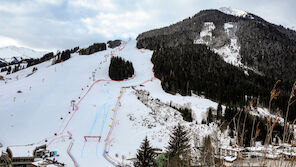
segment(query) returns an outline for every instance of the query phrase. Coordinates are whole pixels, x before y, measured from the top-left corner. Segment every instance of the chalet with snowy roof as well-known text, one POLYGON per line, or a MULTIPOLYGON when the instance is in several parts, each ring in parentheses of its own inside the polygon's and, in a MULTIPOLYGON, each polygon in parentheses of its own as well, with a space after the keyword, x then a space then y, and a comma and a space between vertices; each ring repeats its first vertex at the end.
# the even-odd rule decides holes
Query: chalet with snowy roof
POLYGON ((242 153, 244 150, 245 149, 237 146, 222 146, 224 147, 220 147, 219 150, 214 150, 216 151, 215 154, 223 157, 229 156, 236 157, 242 157, 242 153))
POLYGON ((9 157, 12 161, 12 165, 14 166, 29 167, 33 167, 32 162, 34 162, 33 150, 36 149, 26 146, 27 147, 19 146, 14 146, 12 147, 8 147, 7 149, 7 153, 9 157))
POLYGON ((222 160, 224 166, 232 166, 234 162, 238 159, 242 158, 244 154, 245 149, 241 147, 235 146, 223 146, 218 149, 215 150, 215 157, 221 160, 222 160))
POLYGON ((33 164, 35 158, 42 158, 45 153, 46 149, 46 145, 42 145, 44 146, 35 147, 37 146, 11 146, 7 148, 7 152, 8 156, 11 161, 13 167, 36 167, 33 164))

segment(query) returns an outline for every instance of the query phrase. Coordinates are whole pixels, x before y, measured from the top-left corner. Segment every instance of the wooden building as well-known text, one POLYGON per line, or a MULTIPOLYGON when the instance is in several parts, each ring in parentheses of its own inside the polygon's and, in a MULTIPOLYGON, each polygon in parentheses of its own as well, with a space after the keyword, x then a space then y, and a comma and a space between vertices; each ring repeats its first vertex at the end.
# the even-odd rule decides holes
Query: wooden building
POLYGON ((43 158, 45 154, 46 150, 46 145, 43 145, 38 147, 32 146, 11 146, 7 148, 7 155, 8 157, 11 161, 12 167, 36 167, 33 163, 35 158, 43 158))

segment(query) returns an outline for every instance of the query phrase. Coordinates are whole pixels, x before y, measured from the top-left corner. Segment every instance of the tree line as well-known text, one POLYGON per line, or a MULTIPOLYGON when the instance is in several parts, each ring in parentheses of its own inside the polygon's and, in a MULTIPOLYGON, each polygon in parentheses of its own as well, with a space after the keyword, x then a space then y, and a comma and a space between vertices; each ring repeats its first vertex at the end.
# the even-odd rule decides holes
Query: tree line
POLYGON ((122 80, 127 79, 133 76, 134 74, 134 70, 132 62, 126 60, 120 57, 113 57, 112 56, 111 61, 109 68, 109 77, 113 80, 122 80))
MULTIPOLYGON (((198 95, 202 95, 214 101, 230 106, 242 107, 247 106, 249 101, 254 97, 258 97, 258 105, 264 107, 268 107, 271 89, 276 80, 270 77, 258 74, 251 70, 247 70, 247 75, 244 70, 227 63, 218 55, 212 51, 205 45, 184 45, 171 48, 164 48, 154 51, 151 61, 154 65, 153 69, 157 78, 161 80, 162 88, 167 92, 172 94, 179 93, 182 95, 190 95, 194 93, 198 95)), ((281 92, 281 96, 277 100, 273 102, 271 108, 274 110, 278 108, 281 110, 283 115, 286 113, 287 103, 289 97, 289 93, 293 82, 287 81, 282 81, 278 88, 281 92)), ((289 112, 289 121, 293 121, 296 117, 296 112, 289 112)), ((291 106, 291 110, 295 110, 295 106, 291 106)))

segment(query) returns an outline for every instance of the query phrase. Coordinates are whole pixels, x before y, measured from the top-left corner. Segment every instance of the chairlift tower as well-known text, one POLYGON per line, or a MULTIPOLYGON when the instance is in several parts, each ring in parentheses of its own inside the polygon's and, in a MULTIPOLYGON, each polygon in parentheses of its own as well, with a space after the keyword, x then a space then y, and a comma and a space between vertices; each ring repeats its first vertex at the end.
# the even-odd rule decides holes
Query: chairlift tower
POLYGON ((75 100, 72 100, 71 103, 72 109, 74 112, 75 106, 75 100))
POLYGON ((95 81, 95 72, 96 71, 92 72, 93 81, 95 81))

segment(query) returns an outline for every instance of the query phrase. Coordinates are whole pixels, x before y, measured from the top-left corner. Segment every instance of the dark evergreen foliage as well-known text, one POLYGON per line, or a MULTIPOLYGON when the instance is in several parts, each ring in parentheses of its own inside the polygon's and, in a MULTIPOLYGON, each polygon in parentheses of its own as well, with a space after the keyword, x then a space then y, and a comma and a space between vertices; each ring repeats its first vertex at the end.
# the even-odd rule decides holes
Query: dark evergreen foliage
POLYGON ((111 61, 109 68, 109 77, 113 80, 122 80, 127 79, 133 76, 134 74, 134 69, 132 63, 132 62, 124 60, 123 58, 119 57, 113 57, 112 56, 111 61))
POLYGON ((3 72, 7 71, 9 74, 11 71, 11 66, 6 67, 8 66, 4 67, 1 69, 1 72, 3 72))
POLYGON ((48 53, 44 55, 40 58, 34 59, 33 58, 27 59, 22 60, 25 61, 28 63, 27 66, 28 67, 42 63, 51 59, 54 58, 54 54, 55 53, 52 52, 48 53))
POLYGON ((188 164, 190 160, 190 146, 188 134, 186 130, 185 131, 185 127, 178 124, 178 126, 174 127, 174 128, 170 136, 169 145, 167 148, 168 163, 169 165, 173 163, 174 164, 181 167, 188 165, 188 164))
POLYGON ((88 55, 101 51, 106 50, 106 43, 94 43, 94 44, 90 46, 87 48, 80 49, 79 52, 80 55, 88 55))
POLYGON ((221 120, 222 118, 222 106, 220 102, 217 107, 217 113, 216 120, 221 120))
POLYGON ((206 124, 206 120, 204 119, 203 118, 201 123, 203 124, 206 124))
POLYGON ((219 29, 224 28, 224 22, 237 22, 240 18, 230 15, 225 14, 217 10, 204 10, 195 15, 191 18, 187 18, 177 23, 170 26, 142 33, 137 38, 137 48, 144 48, 153 50, 157 50, 161 48, 175 47, 181 45, 185 45, 192 44, 195 39, 199 34, 203 27, 203 22, 212 22, 215 24, 216 28, 213 33, 214 35, 221 33, 219 29))
MULTIPOLYGON (((203 95, 207 98, 220 102, 223 104, 234 106, 247 106, 248 99, 245 97, 260 97, 259 105, 264 106, 268 106, 270 95, 270 91, 273 87, 275 80, 269 77, 259 75, 248 69, 248 75, 245 74, 243 70, 225 62, 221 57, 213 52, 207 47, 203 45, 184 45, 172 48, 164 48, 154 51, 151 61, 154 65, 155 76, 161 80, 162 87, 166 92, 174 94, 179 93, 182 95, 190 95, 192 91, 199 95, 203 95)), ((281 96, 278 100, 274 101, 272 106, 273 108, 278 107, 283 111, 285 111, 288 99, 288 94, 291 88, 292 82, 282 81, 280 86, 281 96)), ((294 120, 296 117, 296 112, 289 112, 289 120, 294 120)))
MULTIPOLYGON (((73 48, 71 52, 71 50, 67 50, 60 52, 56 53, 58 54, 56 55, 54 60, 52 64, 56 64, 67 60, 71 58, 71 53, 73 52, 73 48)), ((74 49, 75 51, 75 48, 74 49)))
MULTIPOLYGON (((225 114, 223 120, 225 125, 229 125, 230 133, 230 135, 234 136, 233 131, 238 127, 234 127, 233 119, 235 115, 236 115, 235 119, 237 124, 239 121, 239 125, 235 125, 239 127, 238 134, 240 137, 242 133, 242 129, 245 115, 247 114, 247 117, 245 127, 245 132, 243 142, 244 146, 250 146, 251 137, 253 122, 255 119, 253 137, 254 137, 257 129, 258 130, 260 131, 258 136, 255 141, 260 141, 263 143, 265 140, 267 134, 267 130, 266 125, 267 125, 267 121, 265 117, 260 117, 251 115, 248 111, 240 109, 238 109, 235 107, 231 107, 227 106, 225 110, 225 114), (240 118, 238 112, 242 112, 240 118)), ((282 139, 283 133, 283 126, 277 123, 274 128, 273 131, 272 135, 273 137, 278 136, 282 139)))
POLYGON ((80 49, 79 48, 78 46, 70 50, 70 52, 71 54, 76 52, 80 49))
POLYGON ((149 141, 146 136, 141 145, 139 150, 137 152, 136 158, 137 156, 137 158, 135 162, 134 161, 134 166, 137 167, 155 167, 156 165, 155 159, 157 155, 154 150, 150 145, 149 141))
POLYGON ((40 58, 40 62, 44 62, 49 60, 53 58, 54 57, 54 53, 52 52, 46 54, 40 58))
POLYGON ((182 116, 184 121, 191 122, 193 121, 192 114, 192 110, 190 108, 182 107, 178 107, 171 105, 169 106, 180 112, 182 116))
POLYGON ((207 122, 208 124, 212 122, 213 122, 213 117, 212 108, 210 108, 208 109, 207 122))
POLYGON ((242 63, 243 63, 250 67, 254 67, 266 75, 277 79, 281 79, 293 81, 296 79, 296 73, 293 71, 296 67, 296 32, 283 28, 285 27, 278 26, 265 22, 244 21, 240 21, 240 25, 237 33, 240 45, 240 53, 242 57, 242 63))
POLYGON ((61 56, 61 61, 65 61, 69 59, 71 56, 70 50, 66 50, 62 52, 60 58, 61 56))
POLYGON ((122 41, 120 40, 115 40, 111 41, 111 40, 107 42, 109 48, 115 48, 121 45, 122 41))
POLYGON ((7 66, 8 64, 6 62, 2 61, 1 60, 0 58, 0 68, 3 67, 7 66))

